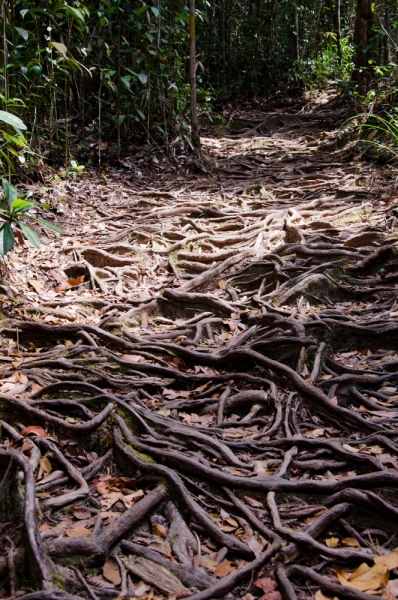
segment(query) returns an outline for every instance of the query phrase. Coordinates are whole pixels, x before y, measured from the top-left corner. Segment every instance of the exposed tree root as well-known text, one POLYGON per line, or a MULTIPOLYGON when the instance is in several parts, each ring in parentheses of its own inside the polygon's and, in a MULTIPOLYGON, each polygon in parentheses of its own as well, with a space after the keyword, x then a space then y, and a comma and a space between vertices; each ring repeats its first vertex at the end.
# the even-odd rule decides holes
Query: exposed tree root
MULTIPOLYGON (((109 200, 105 186, 101 205, 86 206, 87 232, 53 242, 64 273, 57 273, 57 282, 85 274, 87 282, 56 292, 47 278, 45 293, 32 293, 32 274, 26 276, 23 305, 11 299, 17 282, 11 269, 9 286, 2 286, 0 414, 1 422, 0 473, 1 540, 0 570, 1 596, 27 599, 189 598, 200 600, 236 597, 293 600, 308 598, 316 590, 352 600, 371 600, 371 592, 340 584, 335 573, 371 567, 377 557, 389 554, 397 545, 392 533, 398 514, 398 454, 397 253, 396 230, 385 221, 387 195, 381 186, 364 187, 349 162, 318 150, 316 132, 333 117, 321 110, 304 115, 273 113, 228 129, 232 139, 204 141, 222 178, 192 179, 190 186, 142 191, 121 186, 115 175, 114 190, 121 198, 109 200), (275 136, 258 137, 263 132, 275 131, 275 136)), ((372 590, 385 593, 387 580, 372 590)), ((44 267, 54 273, 50 254, 44 267)))

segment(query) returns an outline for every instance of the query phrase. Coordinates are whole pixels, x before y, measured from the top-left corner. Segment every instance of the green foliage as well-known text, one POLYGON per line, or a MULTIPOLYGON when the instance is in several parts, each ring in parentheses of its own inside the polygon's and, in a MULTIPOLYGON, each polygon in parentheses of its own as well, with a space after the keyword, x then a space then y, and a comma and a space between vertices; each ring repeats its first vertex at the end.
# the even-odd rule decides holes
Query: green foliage
POLYGON ((359 133, 363 143, 376 149, 379 156, 387 157, 394 159, 398 157, 398 113, 386 113, 385 116, 374 114, 364 114, 356 115, 351 121, 359 133))
POLYGON ((312 58, 305 60, 303 59, 300 64, 300 71, 305 89, 312 91, 321 89, 332 82, 339 83, 349 81, 353 70, 353 63, 354 47, 349 36, 341 38, 340 43, 340 50, 337 43, 336 35, 330 32, 325 35, 327 42, 323 49, 312 58))
MULTIPOLYGON (((24 165, 25 159, 24 152, 30 152, 29 144, 22 131, 28 129, 19 117, 8 111, 0 110, 0 176, 4 175, 6 171, 10 172, 14 172, 15 159, 24 165)), ((5 105, 18 105, 18 101, 14 99, 5 103, 4 97, 0 97, 5 105)))
MULTIPOLYGON (((188 76, 189 20, 186 3, 182 0, 152 0, 147 3, 140 0, 105 0, 99 4, 93 1, 4 0, 6 41, 0 49, 0 85, 4 90, 2 110, 17 114, 29 128, 31 145, 43 157, 64 166, 70 172, 71 158, 93 164, 101 161, 102 147, 120 152, 123 144, 163 143, 177 153, 189 143, 189 80, 188 76), (13 107, 9 98, 23 98, 23 102, 13 107), (177 137, 182 145, 173 145, 177 137)), ((337 0, 197 0, 197 84, 200 109, 210 115, 211 104, 223 103, 240 95, 254 100, 321 89, 329 80, 345 82, 351 77, 355 13, 353 0, 340 0, 341 18, 338 17, 337 0)), ((398 37, 395 1, 387 5, 375 4, 370 69, 377 90, 392 81, 393 72, 385 66, 394 63, 398 37)), ((9 144, 20 156, 26 149, 27 139, 9 125, 13 139, 2 137, 2 144, 9 144)), ((4 163, 11 153, 7 150, 2 158, 4 163)))
POLYGON ((32 219, 62 235, 62 231, 59 228, 50 222, 27 213, 29 210, 37 206, 36 202, 27 200, 28 195, 19 199, 18 191, 16 187, 3 178, 2 185, 4 193, 4 197, 0 203, 0 218, 3 222, 0 228, 0 256, 5 256, 14 246, 16 239, 14 232, 16 229, 19 240, 25 238, 36 247, 40 246, 40 239, 36 231, 27 225, 22 219, 32 219))

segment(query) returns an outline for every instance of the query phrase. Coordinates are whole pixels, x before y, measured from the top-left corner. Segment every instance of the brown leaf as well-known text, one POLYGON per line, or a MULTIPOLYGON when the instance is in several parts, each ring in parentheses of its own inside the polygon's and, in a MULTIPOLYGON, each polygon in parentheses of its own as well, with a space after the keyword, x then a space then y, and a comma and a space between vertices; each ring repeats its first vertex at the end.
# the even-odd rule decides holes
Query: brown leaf
POLYGON ((40 461, 40 466, 43 471, 47 473, 51 473, 52 469, 52 467, 51 463, 47 457, 41 457, 39 463, 40 461))
POLYGON ((153 531, 155 535, 161 536, 165 538, 167 537, 167 529, 162 524, 155 522, 153 526, 153 531))
POLYGON ((29 426, 25 428, 19 433, 23 436, 26 436, 30 434, 31 434, 38 437, 47 437, 48 435, 44 429, 40 426, 29 426))
POLYGON ((250 506, 254 508, 263 508, 263 503, 257 500, 247 496, 243 496, 243 500, 250 506))
POLYGON ((115 558, 111 558, 106 561, 103 567, 103 576, 112 583, 116 586, 120 585, 122 580, 119 566, 115 558))
POLYGON ((317 429, 307 431, 305 434, 305 437, 309 437, 309 436, 317 438, 323 436, 325 433, 325 429, 321 428, 315 428, 317 429))
POLYGON ((339 538, 332 537, 325 540, 326 546, 330 548, 334 548, 338 545, 339 541, 339 538))
POLYGON ((106 581, 100 576, 93 576, 95 577, 87 578, 87 582, 94 587, 96 587, 100 589, 113 589, 114 585, 106 581))
POLYGON ((53 270, 50 270, 49 273, 58 283, 60 283, 65 280, 65 276, 60 274, 57 272, 53 270))
POLYGON ((236 567, 231 561, 225 560, 218 564, 215 570, 215 575, 218 577, 223 577, 231 573, 236 570, 236 567))
POLYGON ((254 582, 254 585, 259 588, 265 593, 272 592, 276 589, 277 585, 276 581, 268 577, 264 577, 259 579, 254 582))
POLYGON ((88 530, 89 529, 78 527, 74 527, 76 528, 70 528, 65 530, 66 535, 69 537, 88 537, 92 535, 92 531, 88 530))
POLYGON ((41 525, 40 525, 39 529, 39 533, 41 533, 45 531, 53 529, 53 526, 48 523, 46 523, 41 525))
POLYGON ((25 240, 21 231, 17 229, 16 228, 13 232, 18 241, 19 244, 23 246, 25 245, 25 240))
POLYGON ((40 484, 46 483, 50 482, 55 481, 61 478, 65 475, 63 471, 57 470, 50 473, 50 474, 41 479, 40 484))
POLYGON ((76 519, 82 520, 87 519, 91 517, 91 515, 90 511, 84 508, 80 507, 75 507, 73 510, 73 514, 76 519))
POLYGON ((38 294, 41 294, 43 290, 43 283, 37 280, 31 279, 32 280, 28 280, 28 282, 35 290, 38 294))
POLYGON ((62 281, 59 285, 54 288, 54 291, 58 293, 64 291, 70 290, 72 286, 67 282, 69 281, 62 281))

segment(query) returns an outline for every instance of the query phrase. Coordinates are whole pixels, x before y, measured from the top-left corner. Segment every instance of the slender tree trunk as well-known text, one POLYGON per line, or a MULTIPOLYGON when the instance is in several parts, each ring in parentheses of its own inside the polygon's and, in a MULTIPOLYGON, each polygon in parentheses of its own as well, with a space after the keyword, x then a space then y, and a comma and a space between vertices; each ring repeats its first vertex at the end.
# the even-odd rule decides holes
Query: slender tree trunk
POLYGON ((338 57, 340 65, 342 64, 342 58, 341 37, 341 0, 337 0, 336 7, 336 37, 337 47, 338 57))
POLYGON ((193 146, 198 150, 200 150, 200 139, 198 131, 197 101, 196 86, 196 43, 195 20, 195 0, 189 0, 190 30, 190 102, 191 124, 191 134, 193 146))
POLYGON ((7 17, 6 0, 2 0, 2 24, 3 46, 3 63, 4 71, 3 69, 4 85, 4 97, 7 104, 8 96, 9 98, 8 77, 7 65, 8 63, 8 49, 6 33, 7 17))
POLYGON ((297 62, 299 65, 300 59, 300 50, 299 29, 299 16, 298 12, 297 3, 295 5, 295 20, 296 40, 296 56, 297 62))
POLYGON ((356 47, 356 52, 354 65, 353 80, 357 83, 358 89, 361 95, 365 94, 369 86, 371 79, 371 73, 369 60, 371 60, 371 28, 373 20, 372 4, 372 0, 357 0, 356 9, 356 16, 354 36, 354 43, 356 47))

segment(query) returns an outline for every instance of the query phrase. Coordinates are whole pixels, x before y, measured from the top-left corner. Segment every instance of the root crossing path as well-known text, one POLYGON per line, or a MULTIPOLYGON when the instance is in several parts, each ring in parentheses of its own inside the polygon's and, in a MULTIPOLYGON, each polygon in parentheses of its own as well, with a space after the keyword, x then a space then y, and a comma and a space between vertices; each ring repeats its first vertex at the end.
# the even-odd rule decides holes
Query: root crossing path
POLYGON ((246 114, 202 141, 213 162, 212 174, 168 178, 161 170, 149 180, 131 177, 129 170, 111 172, 105 180, 81 179, 54 182, 34 191, 37 198, 61 206, 54 218, 67 235, 46 239, 40 250, 20 246, 10 256, 1 287, 1 326, 0 567, 1 597, 32 599, 120 598, 209 600, 213 598, 279 600, 332 597, 369 600, 377 593, 390 600, 398 595, 396 538, 398 471, 397 235, 393 181, 372 164, 351 162, 348 153, 327 149, 324 129, 332 139, 335 115, 319 108, 310 111, 246 114))

